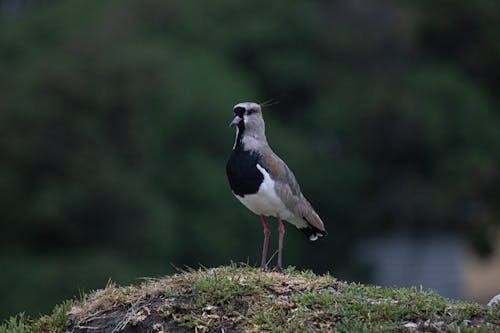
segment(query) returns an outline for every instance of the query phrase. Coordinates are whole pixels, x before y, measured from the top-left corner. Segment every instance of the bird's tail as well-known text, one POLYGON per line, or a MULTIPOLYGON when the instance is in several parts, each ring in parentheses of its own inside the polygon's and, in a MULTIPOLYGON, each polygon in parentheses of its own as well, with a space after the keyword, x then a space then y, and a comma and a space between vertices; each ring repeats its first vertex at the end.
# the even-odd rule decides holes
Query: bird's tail
POLYGON ((308 224, 308 226, 303 228, 299 228, 299 230, 303 232, 310 241, 314 241, 318 239, 318 237, 326 236, 328 233, 327 234, 326 230, 321 230, 315 227, 310 224, 308 224))

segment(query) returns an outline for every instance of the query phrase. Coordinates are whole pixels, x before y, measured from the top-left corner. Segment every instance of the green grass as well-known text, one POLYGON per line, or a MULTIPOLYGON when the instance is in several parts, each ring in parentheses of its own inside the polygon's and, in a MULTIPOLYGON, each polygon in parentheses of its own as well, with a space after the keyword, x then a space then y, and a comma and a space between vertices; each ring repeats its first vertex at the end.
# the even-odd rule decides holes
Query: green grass
POLYGON ((341 282, 328 275, 318 276, 309 271, 302 272, 290 267, 283 274, 262 272, 258 269, 244 265, 231 265, 212 269, 191 270, 160 279, 151 279, 136 286, 118 287, 111 284, 104 289, 88 294, 80 302, 67 302, 55 308, 52 314, 35 320, 27 318, 21 314, 6 321, 0 328, 0 333, 48 332, 52 333, 65 332, 69 322, 70 328, 92 326, 109 314, 109 327, 141 326, 138 328, 160 331, 216 332, 232 330, 251 332, 333 332, 500 332, 500 306, 489 308, 483 305, 446 299, 432 291, 419 290, 415 288, 385 288, 354 283, 341 282))
POLYGON ((30 333, 34 332, 53 333, 66 332, 66 327, 67 313, 70 309, 74 301, 67 301, 62 304, 55 306, 51 315, 46 315, 42 316, 36 320, 31 319, 22 314, 12 317, 5 321, 0 327, 0 333, 30 333))

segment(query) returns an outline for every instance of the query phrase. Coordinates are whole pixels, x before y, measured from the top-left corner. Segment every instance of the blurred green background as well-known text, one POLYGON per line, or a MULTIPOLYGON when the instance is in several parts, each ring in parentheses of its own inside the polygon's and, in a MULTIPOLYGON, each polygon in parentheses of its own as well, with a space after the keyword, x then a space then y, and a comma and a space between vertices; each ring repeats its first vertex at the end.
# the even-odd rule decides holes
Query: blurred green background
MULTIPOLYGON (((88 290, 104 287, 110 278, 122 284, 135 282, 142 276, 158 276, 175 272, 174 266, 223 265, 231 261, 259 263, 263 230, 258 219, 231 196, 224 170, 234 139, 234 130, 226 128, 232 117, 232 105, 242 101, 261 102, 276 95, 280 103, 264 110, 268 138, 273 148, 293 170, 304 191, 324 220, 330 236, 312 244, 288 225, 284 251, 284 264, 331 273, 343 279, 370 281, 370 269, 354 256, 355 245, 369 237, 401 230, 415 236, 437 231, 461 236, 469 250, 485 258, 493 253, 500 214, 500 115, 500 1, 270 1, 108 0, 28 1, 0 0, 0 11, 0 319, 21 311, 34 314, 47 311, 56 303, 88 290)), ((277 247, 276 231, 272 236, 271 248, 277 247)))

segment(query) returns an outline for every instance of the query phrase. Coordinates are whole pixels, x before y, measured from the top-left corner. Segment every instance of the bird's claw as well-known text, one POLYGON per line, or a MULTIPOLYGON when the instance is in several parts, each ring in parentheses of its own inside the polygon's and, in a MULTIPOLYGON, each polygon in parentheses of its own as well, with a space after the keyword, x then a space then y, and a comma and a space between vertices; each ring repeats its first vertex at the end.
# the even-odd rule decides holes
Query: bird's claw
POLYGON ((283 270, 281 266, 278 266, 276 267, 271 271, 279 273, 283 273, 283 270))

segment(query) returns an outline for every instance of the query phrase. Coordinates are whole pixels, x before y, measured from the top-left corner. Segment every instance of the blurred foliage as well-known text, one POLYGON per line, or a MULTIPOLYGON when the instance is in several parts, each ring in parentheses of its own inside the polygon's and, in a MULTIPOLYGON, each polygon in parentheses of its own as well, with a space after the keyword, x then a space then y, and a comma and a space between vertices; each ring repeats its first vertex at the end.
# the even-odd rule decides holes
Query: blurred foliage
POLYGON ((24 310, 37 313, 81 290, 103 287, 109 277, 125 284, 140 276, 156 276, 174 271, 174 266, 218 265, 232 260, 256 262, 260 254, 261 232, 259 221, 231 196, 223 169, 234 140, 234 131, 227 129, 233 104, 242 101, 261 101, 277 95, 281 103, 265 110, 269 141, 294 171, 304 191, 325 220, 330 236, 310 245, 301 234, 288 227, 284 263, 354 278, 361 270, 349 255, 354 243, 371 234, 402 229, 417 233, 434 228, 465 233, 482 254, 488 254, 491 236, 500 216, 500 101, 496 86, 500 71, 500 3, 489 1, 407 1, 399 3, 362 1, 265 1, 239 2, 220 0, 214 2, 145 0, 71 1, 53 0, 9 12, 4 0, 0 17, 0 231, 2 237, 0 263, 0 318, 24 310))

